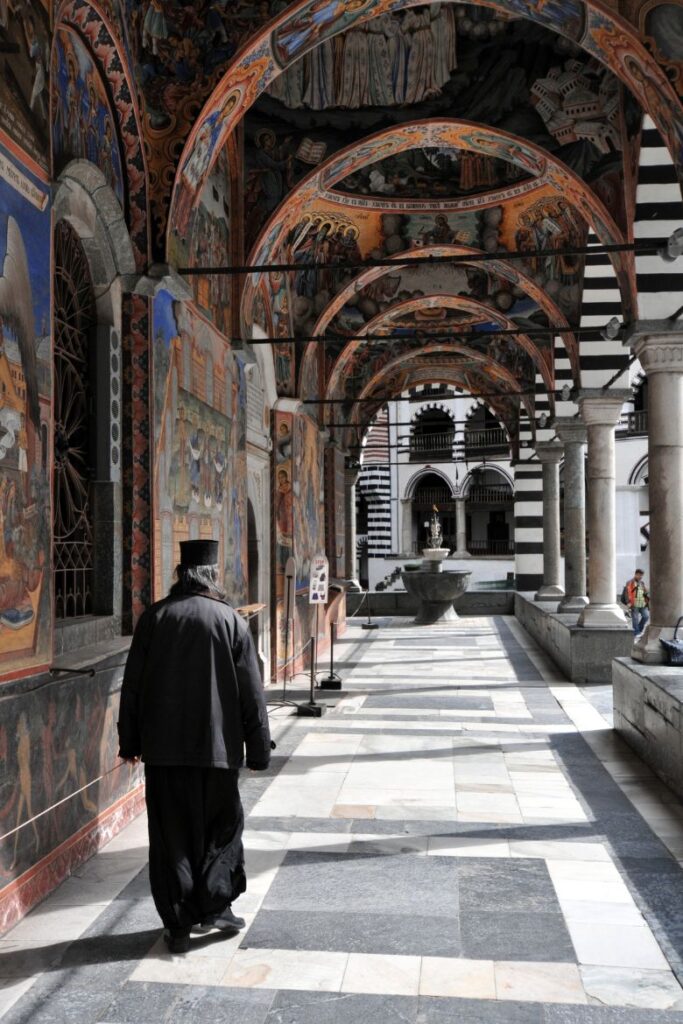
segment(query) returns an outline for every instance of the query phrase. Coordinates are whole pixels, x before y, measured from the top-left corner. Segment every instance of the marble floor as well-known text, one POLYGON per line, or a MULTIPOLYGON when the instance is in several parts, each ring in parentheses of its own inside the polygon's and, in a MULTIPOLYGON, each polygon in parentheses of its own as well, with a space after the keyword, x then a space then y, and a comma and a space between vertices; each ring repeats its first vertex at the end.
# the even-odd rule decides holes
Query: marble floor
POLYGON ((0 1015, 4 1024, 150 1024, 186 1020, 195 1024, 382 1024, 396 1021, 421 1024, 683 1024, 683 807, 614 736, 605 717, 605 690, 579 689, 562 678, 513 619, 464 618, 446 627, 416 627, 407 619, 380 620, 381 629, 364 633, 354 620, 337 648, 344 690, 317 695, 329 708, 321 719, 294 718, 285 708, 272 713, 278 748, 270 772, 243 776, 249 890, 234 906, 248 921, 238 937, 196 936, 186 957, 167 954, 147 885, 145 821, 139 818, 0 941, 0 1015))

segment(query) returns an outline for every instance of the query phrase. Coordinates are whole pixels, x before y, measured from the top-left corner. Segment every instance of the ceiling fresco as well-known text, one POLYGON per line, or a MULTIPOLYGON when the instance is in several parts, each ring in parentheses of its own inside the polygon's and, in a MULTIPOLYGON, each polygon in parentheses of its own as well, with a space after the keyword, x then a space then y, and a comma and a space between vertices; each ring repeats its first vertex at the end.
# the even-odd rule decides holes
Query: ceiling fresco
MULTIPOLYGON (((274 24, 253 37, 237 56, 205 105, 190 134, 181 157, 174 187, 172 206, 186 202, 185 193, 194 196, 229 133, 282 71, 314 48, 346 31, 390 12, 394 13, 418 6, 407 0, 305 0, 294 9, 289 8, 274 24)), ((487 6, 507 16, 523 18, 565 38, 620 78, 658 126, 677 164, 683 166, 683 109, 667 77, 642 44, 635 30, 617 15, 579 0, 546 0, 541 4, 533 0, 496 0, 487 6)), ((171 238, 169 256, 174 252, 171 238)))

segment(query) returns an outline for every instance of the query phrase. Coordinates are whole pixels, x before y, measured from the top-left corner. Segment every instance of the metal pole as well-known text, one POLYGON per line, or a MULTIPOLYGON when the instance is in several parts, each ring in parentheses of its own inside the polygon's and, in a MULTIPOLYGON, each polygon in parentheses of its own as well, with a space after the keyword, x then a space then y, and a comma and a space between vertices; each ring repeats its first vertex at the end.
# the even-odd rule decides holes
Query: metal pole
POLYGON ((316 703, 314 693, 316 674, 317 640, 316 636, 312 634, 310 643, 311 647, 310 674, 310 696, 308 702, 297 705, 297 713, 299 716, 312 717, 321 717, 326 706, 316 703))
POLYGON ((334 648, 336 633, 336 623, 332 622, 330 626, 330 661, 329 674, 320 681, 320 686, 324 689, 337 690, 341 689, 342 683, 342 679, 334 670, 334 648))

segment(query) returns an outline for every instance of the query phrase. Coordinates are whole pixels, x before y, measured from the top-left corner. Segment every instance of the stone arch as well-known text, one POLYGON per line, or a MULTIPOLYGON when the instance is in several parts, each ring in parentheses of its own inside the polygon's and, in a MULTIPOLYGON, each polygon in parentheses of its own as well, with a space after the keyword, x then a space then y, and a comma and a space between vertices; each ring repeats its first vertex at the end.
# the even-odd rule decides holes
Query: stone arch
POLYGON ((514 482, 506 470, 496 464, 487 462, 485 463, 480 463, 470 469, 464 478, 460 485, 459 496, 467 497, 475 475, 483 470, 494 472, 500 476, 505 484, 509 486, 511 495, 514 495, 514 482))
MULTIPOLYGON (((174 221, 180 207, 192 206, 196 194, 227 137, 258 97, 279 74, 310 50, 354 25, 358 25, 389 10, 398 10, 418 5, 423 0, 357 0, 350 9, 348 4, 327 5, 323 10, 317 0, 302 0, 273 19, 242 48, 206 102, 181 154, 174 183, 168 226, 174 221)), ((525 17, 573 41, 612 71, 639 100, 658 126, 680 168, 683 161, 680 143, 683 136, 683 109, 663 70, 645 48, 633 26, 597 0, 576 0, 569 11, 564 5, 537 4, 534 0, 491 0, 490 6, 507 13, 525 17)))
POLYGON ((412 500, 416 489, 420 482, 424 477, 433 475, 441 478, 450 491, 454 500, 457 495, 452 483, 444 472, 436 467, 425 468, 418 471, 411 477, 406 485, 404 495, 405 499, 412 500))
POLYGON ((627 483, 631 486, 647 486, 648 466, 648 456, 644 455, 636 462, 631 471, 627 483))
MULTIPOLYGON (((67 222, 77 235, 88 264, 96 309, 96 323, 91 340, 94 356, 92 379, 97 421, 92 487, 93 523, 95 534, 93 576, 93 605, 96 615, 110 615, 113 631, 122 612, 123 537, 120 511, 122 503, 123 385, 122 293, 125 285, 136 279, 136 266, 133 246, 120 205, 102 172, 88 161, 79 160, 70 162, 59 177, 53 204, 53 223, 67 222)), ((101 639, 103 631, 94 620, 92 640, 101 639)), ((88 642, 80 632, 73 642, 88 642)), ((64 642, 68 650, 69 638, 65 631, 64 642)))
POLYGON ((127 183, 127 217, 137 270, 142 271, 148 263, 150 244, 149 231, 148 166, 143 142, 144 136, 138 103, 134 75, 122 50, 107 16, 94 0, 63 0, 55 12, 52 61, 56 44, 57 32, 60 25, 76 31, 87 46, 103 74, 111 93, 111 113, 116 118, 122 158, 125 164, 127 183))

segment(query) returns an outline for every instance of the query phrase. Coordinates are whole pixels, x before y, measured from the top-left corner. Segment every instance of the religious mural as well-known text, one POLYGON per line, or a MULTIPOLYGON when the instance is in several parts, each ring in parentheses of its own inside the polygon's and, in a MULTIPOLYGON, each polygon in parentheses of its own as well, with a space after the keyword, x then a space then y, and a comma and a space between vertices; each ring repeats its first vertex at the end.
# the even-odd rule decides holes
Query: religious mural
MULTIPOLYGON (((106 815, 97 832, 84 834, 82 842, 71 845, 51 870, 59 881, 97 850, 98 844, 110 838, 143 807, 142 794, 134 785, 140 781, 140 771, 118 761, 117 717, 122 664, 118 659, 100 669, 93 677, 81 676, 58 685, 50 679, 51 686, 16 693, 0 724, 0 747, 4 768, 0 782, 0 831, 4 834, 22 825, 0 845, 0 889, 33 867, 68 838, 87 828, 100 813, 106 815), (58 803, 48 814, 40 813, 58 803)), ((54 883, 39 877, 29 881, 18 896, 28 906, 45 896, 54 883)), ((13 924, 11 900, 1 908, 13 924)), ((6 924, 0 912, 0 929, 6 924)))
POLYGON ((275 586, 275 628, 278 666, 282 666, 285 660, 285 643, 288 648, 288 657, 300 652, 309 635, 314 619, 308 600, 311 559, 325 549, 323 500, 324 490, 324 456, 318 425, 307 416, 276 410, 273 421, 274 453, 273 509, 275 534, 275 561, 273 566, 275 586), (284 635, 291 627, 287 625, 284 604, 286 562, 292 556, 296 564, 296 604, 293 635, 284 635))
POLYGON ((53 145, 56 177, 71 159, 87 159, 100 169, 124 209, 126 201, 125 181, 116 124, 105 85, 98 69, 80 37, 72 29, 60 28, 56 33, 53 53, 52 86, 54 99, 53 112, 53 145))
POLYGON ((51 544, 50 521, 51 494, 50 477, 52 373, 49 260, 51 251, 49 193, 36 176, 14 162, 6 148, 0 145, 0 675, 19 667, 45 665, 51 657, 51 544))
POLYGON ((31 3, 20 3, 3 0, 0 4, 0 43, 2 47, 0 54, 0 128, 36 164, 36 168, 46 173, 49 167, 48 150, 48 109, 49 105, 48 84, 50 41, 49 0, 35 0, 31 3))
MULTIPOLYGON (((231 168, 230 146, 226 146, 219 156, 203 188, 198 206, 192 221, 191 235, 185 236, 177 232, 178 257, 181 265, 196 267, 207 266, 225 266, 233 264, 231 240, 231 191, 234 174, 231 168)), ((190 277, 197 304, 204 314, 228 337, 232 335, 231 302, 233 279, 228 275, 209 274, 190 277)))
POLYGON ((246 600, 247 574, 246 492, 246 381, 243 364, 232 352, 228 343, 212 326, 164 292, 155 298, 153 365, 154 397, 154 464, 155 554, 154 595, 157 600, 168 592, 179 557, 179 542, 188 539, 213 539, 219 541, 219 560, 224 569, 224 584, 230 599, 238 605, 246 600))

